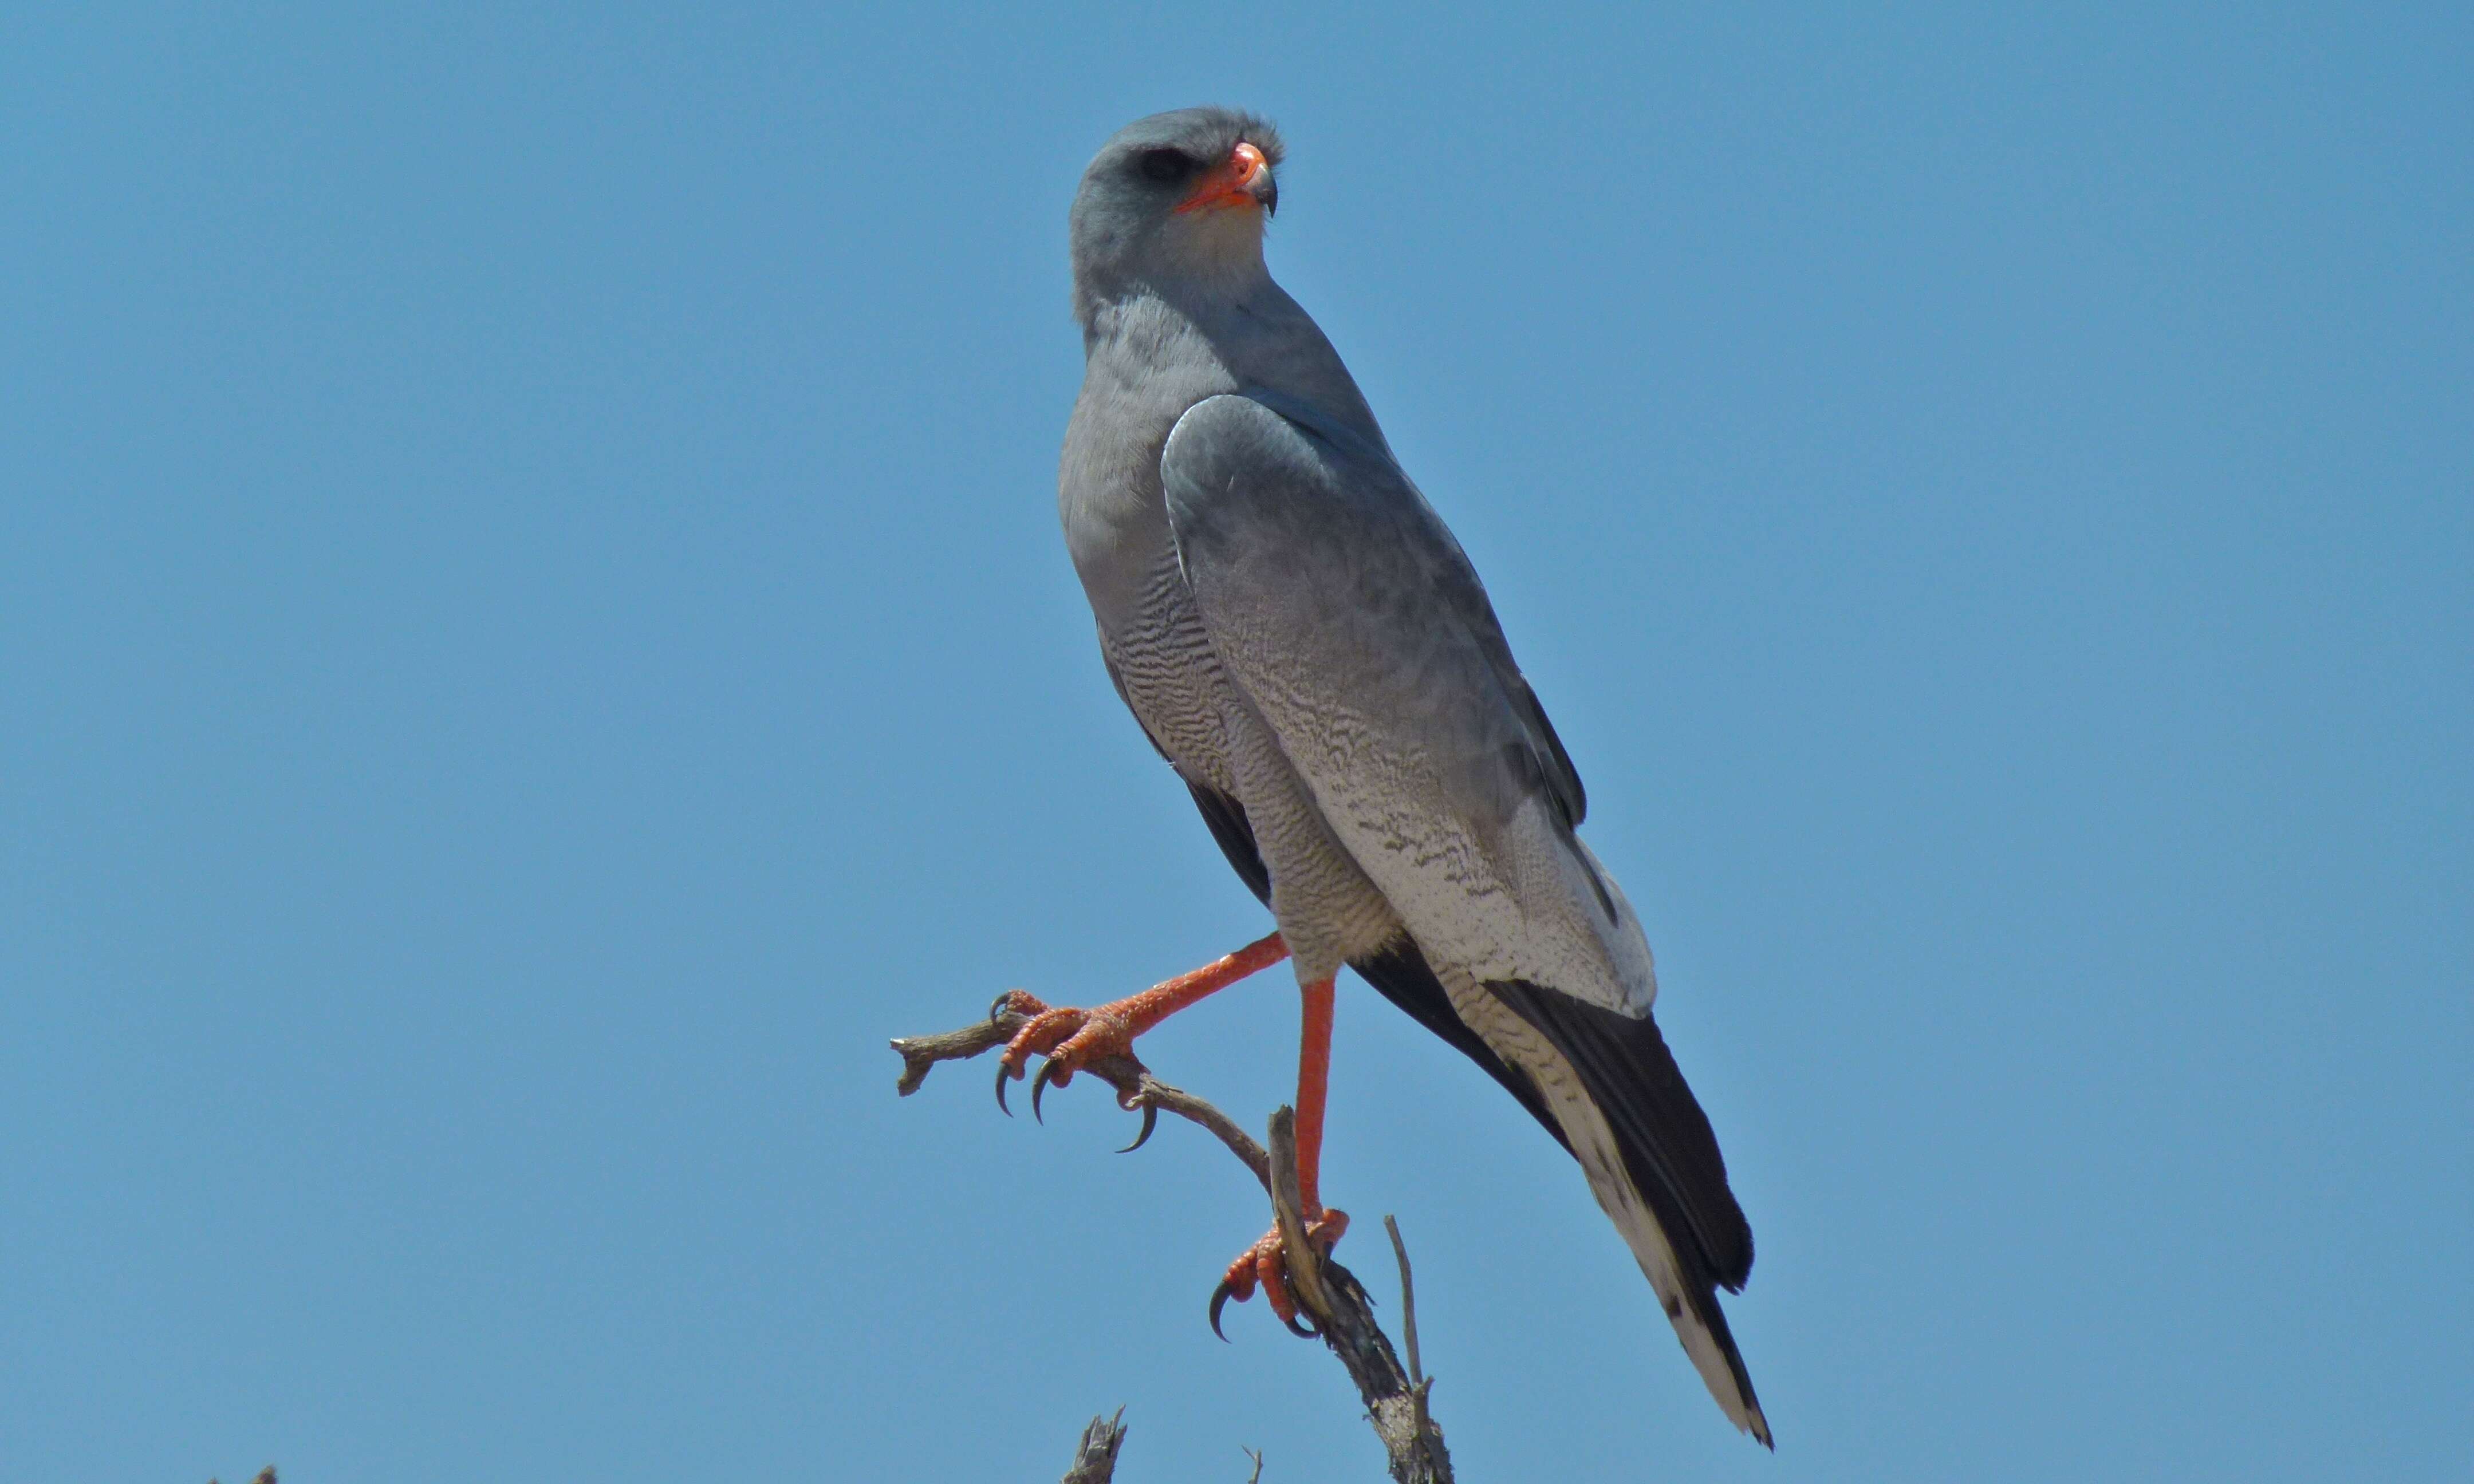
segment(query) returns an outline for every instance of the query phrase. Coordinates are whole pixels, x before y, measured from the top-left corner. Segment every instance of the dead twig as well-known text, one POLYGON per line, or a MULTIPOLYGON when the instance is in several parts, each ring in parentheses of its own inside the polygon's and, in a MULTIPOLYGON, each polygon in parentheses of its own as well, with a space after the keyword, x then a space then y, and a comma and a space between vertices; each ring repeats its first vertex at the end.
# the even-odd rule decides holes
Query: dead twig
POLYGON ((1432 1426, 1425 1410, 1431 1383, 1422 1374, 1419 1355, 1412 1268, 1395 1218, 1387 1212, 1384 1221, 1399 1270, 1402 1299, 1402 1328, 1413 1398, 1418 1407, 1420 1426, 1432 1426))
POLYGON ((1128 1430, 1122 1424, 1123 1409, 1121 1405, 1114 1417, 1094 1417, 1081 1435, 1074 1462, 1062 1478, 1061 1484, 1111 1484, 1119 1449, 1128 1430))
MULTIPOLYGON (((1114 1088, 1121 1107, 1147 1113, 1142 1142, 1157 1112, 1172 1113, 1207 1130, 1235 1154, 1270 1194, 1289 1256, 1292 1288, 1320 1328, 1322 1340, 1341 1361, 1356 1385, 1370 1423, 1384 1445, 1395 1484, 1452 1484, 1453 1474, 1443 1438, 1426 1406, 1431 1380, 1406 1372, 1372 1313, 1372 1302, 1351 1272, 1306 1241, 1298 1185, 1293 1110, 1283 1107, 1273 1113, 1268 1150, 1209 1102, 1160 1081, 1128 1055, 1104 1059, 1083 1069, 1114 1088)), ((890 1043, 905 1063, 896 1089, 906 1096, 915 1091, 937 1062, 970 1059, 1007 1043, 1029 1019, 1001 999, 986 1020, 942 1035, 898 1039, 890 1043)), ((1408 1310, 1407 1259, 1394 1225, 1393 1238, 1404 1280, 1404 1315, 1408 1310)), ((1068 1484, 1102 1484, 1110 1473, 1086 1474, 1069 1473, 1068 1484)), ((1108 1469, 1113 1471, 1114 1442, 1108 1445, 1108 1469)), ((1085 1429, 1086 1451, 1094 1435, 1085 1429)))
MULTIPOLYGON (((1210 1103, 1154 1078, 1140 1062, 1130 1057, 1106 1057, 1091 1064, 1084 1070, 1112 1086, 1122 1109, 1146 1112, 1145 1125, 1134 1144, 1147 1140, 1158 1111, 1176 1114, 1209 1131, 1244 1161, 1268 1192, 1272 1178, 1268 1153, 1244 1129, 1210 1103)), ((939 1062, 969 1059, 1007 1044, 1030 1018, 1001 1002, 987 1019, 942 1035, 895 1039, 890 1043, 906 1064, 897 1084, 897 1094, 907 1096, 917 1090, 931 1068, 939 1062)))
POLYGON ((1312 1250, 1303 1217, 1293 1110, 1285 1105, 1275 1110, 1270 1120, 1271 1188, 1275 1223, 1287 1253, 1293 1256, 1288 1264, 1292 1289, 1307 1310, 1319 1320, 1335 1308, 1335 1301, 1322 1281, 1320 1262, 1295 1260, 1295 1255, 1312 1250))
POLYGON ((1351 1272, 1305 1241, 1295 1176, 1294 1111, 1284 1106, 1273 1113, 1271 1124, 1274 1206, 1286 1247, 1292 1289, 1316 1319, 1324 1344, 1342 1362, 1358 1388, 1370 1421, 1387 1449, 1392 1478, 1398 1484, 1450 1484, 1453 1474, 1442 1435, 1426 1410, 1426 1384, 1413 1381, 1373 1316, 1371 1300, 1351 1272), (1321 1292, 1321 1303, 1309 1296, 1321 1292))
POLYGON ((1392 1214, 1387 1213, 1384 1222, 1400 1274, 1403 1312, 1403 1340, 1406 1351, 1410 1377, 1414 1385, 1422 1382, 1415 1312, 1414 1289, 1411 1266, 1396 1220, 1392 1214))

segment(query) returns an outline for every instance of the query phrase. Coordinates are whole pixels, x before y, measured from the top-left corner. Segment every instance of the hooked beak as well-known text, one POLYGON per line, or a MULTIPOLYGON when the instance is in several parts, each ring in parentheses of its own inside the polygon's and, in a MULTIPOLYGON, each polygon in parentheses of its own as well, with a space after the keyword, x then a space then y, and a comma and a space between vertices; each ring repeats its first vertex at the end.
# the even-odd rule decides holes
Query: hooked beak
POLYGON ((1184 202, 1175 208, 1179 215, 1218 206, 1260 206, 1267 215, 1276 214, 1277 189, 1269 164, 1261 150, 1249 142, 1240 141, 1232 150, 1226 162, 1206 174, 1184 202))

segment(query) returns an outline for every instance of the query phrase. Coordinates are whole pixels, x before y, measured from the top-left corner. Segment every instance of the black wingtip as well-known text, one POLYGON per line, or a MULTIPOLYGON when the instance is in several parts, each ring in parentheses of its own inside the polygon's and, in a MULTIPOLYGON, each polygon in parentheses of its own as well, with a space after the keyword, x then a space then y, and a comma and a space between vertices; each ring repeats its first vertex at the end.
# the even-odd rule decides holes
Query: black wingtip
POLYGON ((1631 1016, 1524 981, 1490 981, 1486 988, 1544 1036, 1577 1071, 1585 1091, 1608 1121, 1633 1183, 1647 1194, 1661 1190, 1683 1224, 1670 1234, 1688 1239, 1707 1280, 1730 1291, 1740 1291, 1753 1266, 1753 1235, 1731 1189, 1715 1135, 1651 1015, 1631 1016))

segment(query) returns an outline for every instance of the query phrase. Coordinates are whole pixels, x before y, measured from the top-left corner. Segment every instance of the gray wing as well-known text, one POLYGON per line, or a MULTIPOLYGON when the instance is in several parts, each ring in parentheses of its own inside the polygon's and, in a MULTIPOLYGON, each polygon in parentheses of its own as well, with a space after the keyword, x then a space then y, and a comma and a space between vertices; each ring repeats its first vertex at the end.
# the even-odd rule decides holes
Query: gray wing
POLYGON ((1431 955, 1441 951, 1482 981, 1525 980, 1626 1014, 1645 1012, 1656 993, 1649 954, 1628 906, 1573 830, 1587 808, 1579 778, 1511 655, 1482 586, 1448 530, 1385 452, 1273 396, 1221 395, 1197 404, 1176 424, 1162 455, 1163 481, 1181 568, 1216 654, 1253 703, 1340 839, 1431 955))
POLYGON ((1710 1129, 1649 1016, 1657 986, 1649 952, 1630 905, 1573 830, 1586 809, 1578 776, 1512 657, 1483 588, 1454 538, 1385 451, 1273 394, 1210 397, 1183 415, 1162 451, 1163 485, 1182 574, 1216 656, 1260 715, 1329 826, 1446 978, 1475 984, 1527 1026, 1524 1034, 1490 1014, 1488 1032, 1541 1089, 1604 1206, 1625 1234, 1707 1384, 1737 1424, 1768 1443, 1769 1430, 1713 1290, 1741 1287, 1752 1261, 1752 1240, 1710 1129))
MULTIPOLYGON (((1297 468, 1289 472, 1304 478, 1292 491, 1314 500, 1326 477, 1361 483, 1361 507, 1404 541, 1395 552, 1410 559, 1398 570, 1422 586, 1447 610, 1477 653, 1523 733, 1529 757, 1516 764, 1524 771, 1533 768, 1568 827, 1577 827, 1587 816, 1586 789, 1543 707, 1517 666, 1483 586, 1452 534, 1389 455, 1292 398, 1258 390, 1229 402, 1251 402, 1276 415, 1334 457, 1326 472, 1297 468)), ((1214 407, 1192 426, 1191 447, 1214 433, 1241 430, 1255 419, 1241 406, 1214 407)))
MULTIPOLYGON (((1452 1010, 1447 992, 1414 943, 1396 943, 1380 954, 1350 960, 1350 967, 1392 1003, 1465 1055, 1510 1092, 1568 1151, 1570 1139, 1532 1080, 1513 1067, 1452 1010)), ((1268 906, 1271 898, 1270 875, 1243 804, 1234 796, 1186 775, 1168 750, 1145 726, 1145 737, 1178 775, 1226 860, 1254 896, 1268 906)), ((1139 725, 1143 725, 1115 663, 1107 658, 1104 643, 1102 659, 1114 687, 1139 725)))

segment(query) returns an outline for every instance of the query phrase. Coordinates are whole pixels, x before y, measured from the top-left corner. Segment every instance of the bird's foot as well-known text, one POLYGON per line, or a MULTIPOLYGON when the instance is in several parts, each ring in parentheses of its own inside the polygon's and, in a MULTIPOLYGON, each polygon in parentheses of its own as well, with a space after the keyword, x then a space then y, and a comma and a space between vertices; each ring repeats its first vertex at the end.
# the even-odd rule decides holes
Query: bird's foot
MULTIPOLYGON (((1291 1291, 1288 1274, 1290 1260, 1279 1230, 1275 1227, 1237 1257, 1213 1292, 1209 1309, 1209 1321, 1216 1335, 1226 1339, 1221 1328, 1221 1313, 1227 1301, 1248 1302, 1259 1284, 1269 1306, 1288 1329, 1301 1337, 1315 1337, 1320 1331, 1300 1320, 1298 1306, 1291 1291)), ((1326 1257, 1346 1230, 1349 1217, 1339 1209, 1325 1209, 1306 1223, 1307 1243, 1326 1257)))
MULTIPOLYGON (((1075 1073, 1113 1055, 1132 1059, 1132 1041, 1165 1017, 1288 956, 1285 941, 1275 932, 1223 958, 1131 995, 1093 1009, 1051 1007, 1026 992, 1014 989, 998 997, 990 1012, 993 1019, 1012 1012, 1028 1018, 1000 1056, 995 1093, 1004 1109, 1007 1081, 1021 1079, 1031 1056, 1047 1058, 1033 1084, 1033 1112, 1038 1115, 1040 1096, 1048 1086, 1065 1086, 1075 1073)), ((1156 1112, 1146 1105, 1144 1130, 1132 1147, 1139 1147, 1153 1127, 1156 1112)))
MULTIPOLYGON (((1128 1012, 1128 1000, 1088 1009, 1050 1006, 1023 990, 1010 990, 997 999, 991 1010, 992 1017, 1009 1012, 1030 1017, 1000 1055, 995 1092, 1001 1108, 1006 1108, 1006 1083, 1023 1078, 1031 1057, 1046 1058, 1032 1084, 1033 1116, 1040 1116, 1040 1100, 1048 1086, 1064 1087, 1077 1071, 1109 1056, 1132 1056, 1132 1041, 1141 1028, 1128 1012)), ((1143 1137, 1148 1137, 1152 1122, 1147 1119, 1143 1137)))

